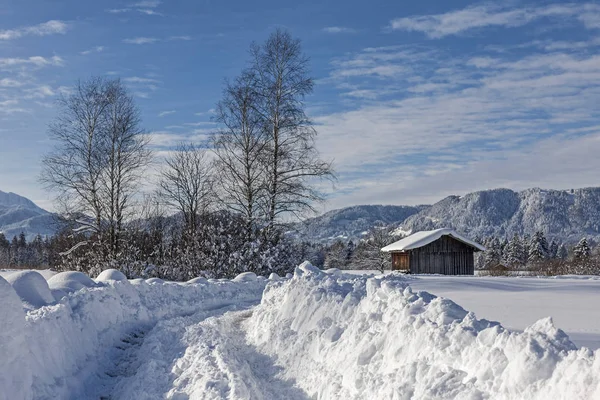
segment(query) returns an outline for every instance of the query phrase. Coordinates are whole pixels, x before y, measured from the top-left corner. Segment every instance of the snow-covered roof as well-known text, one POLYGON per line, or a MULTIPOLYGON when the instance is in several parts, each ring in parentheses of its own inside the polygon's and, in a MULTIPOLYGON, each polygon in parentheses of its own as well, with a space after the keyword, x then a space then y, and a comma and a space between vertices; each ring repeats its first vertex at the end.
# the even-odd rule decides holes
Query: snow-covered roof
POLYGON ((423 231, 415 233, 389 245, 380 250, 384 252, 404 251, 422 247, 431 243, 446 235, 473 247, 481 251, 485 251, 485 247, 462 236, 449 228, 440 229, 429 231, 423 231))

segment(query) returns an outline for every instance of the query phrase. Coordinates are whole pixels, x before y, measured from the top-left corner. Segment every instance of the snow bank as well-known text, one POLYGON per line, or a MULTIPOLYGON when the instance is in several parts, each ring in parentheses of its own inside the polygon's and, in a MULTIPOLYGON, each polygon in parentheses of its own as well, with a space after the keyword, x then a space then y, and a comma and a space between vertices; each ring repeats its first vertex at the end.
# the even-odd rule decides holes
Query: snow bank
POLYGON ((96 283, 89 277, 82 272, 72 271, 68 271, 59 273, 51 277, 47 282, 51 290, 59 290, 67 293, 71 293, 84 288, 88 288, 96 286, 96 283))
POLYGON ((115 269, 108 269, 101 272, 96 279, 96 282, 117 281, 127 281, 127 277, 121 272, 115 269))
POLYGON ((439 298, 425 292, 414 293, 403 278, 398 276, 370 277, 337 276, 323 273, 310 265, 304 264, 297 268, 293 280, 272 282, 267 286, 262 301, 248 321, 248 340, 261 351, 273 357, 282 368, 280 378, 293 380, 312 397, 322 399, 356 398, 361 399, 405 399, 424 398, 447 399, 550 399, 585 399, 600 398, 600 355, 585 348, 578 350, 562 331, 554 327, 550 319, 540 320, 521 333, 509 332, 497 323, 481 320, 448 299, 439 298))
POLYGON ((32 375, 29 369, 28 358, 23 355, 28 353, 27 343, 23 333, 25 329, 25 315, 21 301, 11 286, 4 278, 0 277, 0 396, 0 400, 27 399, 32 398, 32 375))
POLYGON ((48 284, 46 280, 41 274, 36 271, 30 270, 21 271, 15 272, 6 277, 6 281, 11 284, 12 287, 20 298, 23 303, 23 306, 28 309, 35 309, 55 302, 55 299, 51 292, 48 284))
POLYGON ((231 281, 190 285, 156 282, 149 284, 144 281, 133 283, 113 279, 97 284, 84 274, 68 272, 55 275, 49 280, 50 288, 68 292, 60 302, 24 312, 23 305, 16 293, 4 279, 0 278, 0 372, 0 399, 34 399, 79 398, 75 394, 84 392, 84 383, 97 373, 98 365, 109 363, 107 349, 113 348, 123 336, 134 330, 148 329, 161 319, 187 315, 232 304, 258 303, 266 283, 257 281, 236 283, 231 281))

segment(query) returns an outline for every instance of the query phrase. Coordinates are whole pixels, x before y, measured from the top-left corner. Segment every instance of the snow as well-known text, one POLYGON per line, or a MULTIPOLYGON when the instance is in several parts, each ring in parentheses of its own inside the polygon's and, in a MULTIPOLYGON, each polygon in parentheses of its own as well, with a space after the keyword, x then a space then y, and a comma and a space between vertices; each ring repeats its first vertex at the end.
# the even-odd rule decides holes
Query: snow
POLYGON ((291 281, 270 284, 248 322, 248 340, 261 352, 275 358, 282 370, 277 376, 285 380, 292 380, 307 393, 307 397, 321 399, 370 398, 499 399, 585 399, 600 398, 600 358, 597 353, 587 349, 578 350, 565 333, 555 327, 549 318, 537 321, 522 332, 511 332, 497 323, 479 319, 450 300, 437 297, 426 292, 415 292, 408 285, 411 281, 396 275, 376 277, 347 276, 342 278, 323 273, 307 266, 300 267, 291 281))
MULTIPOLYGON (((115 271, 102 272, 96 282, 77 273, 56 274, 53 286, 82 286, 65 294, 59 303, 27 307, 5 279, 0 280, 0 399, 178 399, 515 399, 600 399, 600 352, 579 347, 568 337, 578 333, 600 334, 596 306, 600 299, 600 279, 503 278, 385 275, 352 275, 340 270, 322 271, 307 262, 297 267, 290 280, 274 276, 262 281, 253 274, 244 274, 230 281, 195 279, 185 283, 120 279, 115 271)), ((31 287, 39 285, 39 276, 23 280, 31 287)))
POLYGON ((27 399, 32 398, 32 375, 29 371, 28 359, 22 356, 28 352, 26 339, 23 333, 25 329, 25 315, 21 301, 16 293, 8 282, 0 276, 0 391, 0 400, 27 399))
POLYGON ((46 280, 41 274, 36 271, 30 270, 26 270, 22 271, 14 272, 6 277, 6 281, 11 285, 23 303, 23 306, 28 309, 35 309, 55 302, 55 299, 51 292, 46 280))
POLYGON ((188 281, 187 282, 187 283, 192 284, 206 283, 209 281, 205 278, 201 277, 196 277, 198 278, 194 278, 188 281))
POLYGON ((245 272, 240 274, 233 279, 234 282, 250 282, 255 281, 257 280, 257 276, 255 273, 251 272, 245 272))
POLYGON ((127 281, 127 277, 121 272, 115 269, 108 269, 101 272, 96 279, 96 282, 117 281, 127 281))
MULTIPOLYGON (((259 302, 266 282, 220 282, 209 284, 181 285, 170 283, 135 283, 111 280, 98 285, 83 278, 77 273, 62 273, 50 279, 57 285, 73 286, 75 281, 81 285, 81 289, 69 292, 60 303, 37 308, 25 313, 22 303, 15 292, 5 280, 0 281, 0 314, 2 321, 0 328, 0 392, 0 400, 5 393, 8 399, 71 399, 87 398, 88 390, 105 388, 110 392, 114 386, 105 386, 103 379, 116 373, 104 369, 114 365, 116 354, 121 354, 122 341, 138 332, 145 332, 152 329, 157 322, 205 311, 217 310, 224 307, 243 308, 245 304, 251 305, 259 302), (5 360, 10 360, 10 368, 4 368, 5 360)), ((146 398, 155 398, 150 392, 146 398)))
POLYGON ((89 277, 81 272, 75 271, 66 271, 54 275, 47 281, 50 289, 62 291, 66 293, 70 293, 84 288, 88 288, 96 286, 96 283, 89 277))
POLYGON ((425 290, 451 299, 467 309, 473 311, 480 317, 500 321, 506 327, 512 330, 522 331, 538 319, 551 316, 556 324, 564 330, 575 344, 595 349, 600 349, 600 320, 589 317, 598 314, 597 307, 600 302, 600 280, 570 276, 559 279, 527 277, 469 277, 431 276, 419 275, 409 283, 414 290, 425 290))
MULTIPOLYGON (((45 269, 43 270, 34 270, 39 273, 47 280, 57 273, 58 272, 49 269, 45 269)), ((23 271, 20 269, 0 269, 0 277, 4 277, 5 278, 9 275, 17 271, 23 271)))
POLYGON ((449 228, 442 228, 434 230, 418 232, 382 248, 381 251, 387 252, 396 251, 403 251, 418 248, 424 246, 437 240, 443 236, 450 236, 481 251, 485 251, 484 247, 462 236, 449 228))

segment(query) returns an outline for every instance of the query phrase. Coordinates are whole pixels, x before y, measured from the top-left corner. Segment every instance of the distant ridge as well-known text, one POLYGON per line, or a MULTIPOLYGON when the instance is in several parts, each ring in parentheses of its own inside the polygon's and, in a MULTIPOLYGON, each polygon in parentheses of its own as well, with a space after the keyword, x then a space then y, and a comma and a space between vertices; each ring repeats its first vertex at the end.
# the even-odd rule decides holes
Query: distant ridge
POLYGON ((55 232, 55 220, 54 215, 39 207, 29 199, 14 193, 0 191, 0 230, 8 240, 22 232, 26 235, 28 241, 33 240, 38 234, 42 236, 52 236, 55 232))
POLYGON ((528 189, 519 192, 508 189, 495 189, 475 192, 460 196, 449 196, 430 206, 381 206, 359 205, 331 211, 294 226, 293 233, 307 240, 322 241, 331 241, 337 238, 352 239, 360 238, 363 232, 376 225, 388 225, 398 232, 405 233, 442 228, 451 228, 472 238, 482 238, 488 236, 510 237, 515 234, 531 234, 541 230, 546 236, 568 242, 578 241, 583 236, 600 240, 600 187, 569 190, 548 190, 537 188, 528 189))

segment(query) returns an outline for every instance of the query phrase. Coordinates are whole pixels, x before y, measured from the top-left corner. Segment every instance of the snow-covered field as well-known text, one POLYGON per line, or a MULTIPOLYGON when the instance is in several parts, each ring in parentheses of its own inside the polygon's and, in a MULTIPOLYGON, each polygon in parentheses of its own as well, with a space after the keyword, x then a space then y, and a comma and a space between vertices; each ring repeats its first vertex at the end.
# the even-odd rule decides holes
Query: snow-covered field
POLYGON ((297 268, 292 279, 261 279, 247 273, 231 281, 196 280, 192 283, 179 284, 155 280, 126 280, 116 271, 105 272, 94 281, 78 273, 65 273, 40 279, 32 272, 18 272, 0 277, 0 399, 469 399, 600 399, 600 357, 597 350, 577 347, 588 344, 599 348, 600 324, 595 307, 600 301, 600 279, 499 278, 424 276, 361 276, 332 271, 325 273, 306 263, 297 268), (563 328, 576 339, 574 344, 559 328, 563 328))

